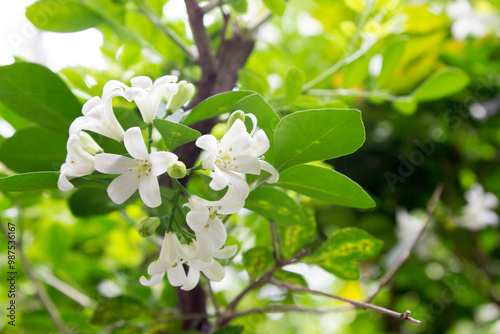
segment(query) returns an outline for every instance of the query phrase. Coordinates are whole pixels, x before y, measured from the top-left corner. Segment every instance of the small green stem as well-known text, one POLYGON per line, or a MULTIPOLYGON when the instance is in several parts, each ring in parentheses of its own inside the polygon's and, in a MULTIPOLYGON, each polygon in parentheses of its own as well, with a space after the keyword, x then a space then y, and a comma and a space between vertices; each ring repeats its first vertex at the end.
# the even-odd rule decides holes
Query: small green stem
POLYGON ((198 165, 194 167, 190 168, 186 170, 186 175, 188 175, 193 172, 199 170, 201 170, 203 168, 201 164, 199 165, 198 165))
POLYGON ((192 196, 191 195, 189 192, 177 179, 171 178, 172 182, 172 183, 176 185, 177 189, 181 189, 184 194, 188 197, 192 196))
POLYGON ((177 207, 177 203, 179 199, 181 192, 180 188, 177 188, 175 194, 172 210, 169 214, 170 215, 167 228, 167 231, 172 231, 172 225, 174 221, 175 211, 177 207))
POLYGON ((151 152, 151 146, 153 141, 152 134, 153 128, 153 124, 151 123, 147 125, 148 136, 147 137, 147 146, 148 154, 152 153, 151 152))

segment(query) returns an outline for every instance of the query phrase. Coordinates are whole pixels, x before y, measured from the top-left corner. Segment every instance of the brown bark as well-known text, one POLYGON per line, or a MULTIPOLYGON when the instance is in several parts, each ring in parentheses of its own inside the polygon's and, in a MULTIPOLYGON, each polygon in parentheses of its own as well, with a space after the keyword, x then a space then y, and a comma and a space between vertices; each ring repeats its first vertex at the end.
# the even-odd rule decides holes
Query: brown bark
MULTIPOLYGON (((213 52, 210 39, 203 24, 203 12, 199 5, 197 0, 185 0, 186 7, 188 12, 190 24, 199 53, 198 62, 202 70, 202 75, 198 85, 198 90, 189 107, 192 108, 205 99, 216 94, 232 90, 237 82, 238 70, 244 66, 254 46, 254 39, 235 27, 231 38, 225 38, 225 32, 228 18, 225 14, 226 23, 223 28, 221 40, 216 56, 213 52)), ((199 284, 195 289, 187 292, 177 288, 178 305, 180 311, 183 315, 194 314, 206 314, 206 294, 199 284)), ((174 151, 180 159, 189 167, 193 166, 200 152, 193 142, 174 151)), ((206 319, 189 320, 183 321, 183 329, 197 330, 203 333, 210 333, 210 322, 206 319)), ((197 122, 190 126, 204 134, 208 133, 217 122, 217 118, 197 122)), ((187 182, 187 178, 182 181, 187 182)))

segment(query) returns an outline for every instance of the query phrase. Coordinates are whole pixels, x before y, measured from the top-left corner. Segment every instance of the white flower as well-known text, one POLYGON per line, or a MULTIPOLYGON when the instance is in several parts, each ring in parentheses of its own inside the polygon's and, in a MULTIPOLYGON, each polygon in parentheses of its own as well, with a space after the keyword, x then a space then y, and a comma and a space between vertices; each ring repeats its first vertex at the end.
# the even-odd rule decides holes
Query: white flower
POLYGON ((127 150, 132 158, 114 154, 100 153, 95 158, 95 167, 99 172, 109 174, 122 174, 111 182, 108 188, 108 194, 113 202, 120 204, 125 201, 138 189, 143 202, 150 207, 158 207, 161 203, 161 196, 157 176, 166 172, 169 165, 178 160, 177 156, 169 152, 155 152, 148 154, 146 146, 143 139, 141 131, 139 127, 133 127, 126 131, 124 137, 124 143, 127 150))
POLYGON ((195 145, 205 150, 209 153, 202 163, 203 168, 214 171, 213 179, 210 184, 210 187, 215 190, 220 190, 229 185, 233 186, 241 198, 246 198, 249 192, 249 188, 246 182, 238 173, 242 173, 259 175, 262 169, 270 173, 272 177, 266 182, 273 183, 277 182, 279 176, 277 171, 273 166, 258 158, 269 149, 270 145, 267 136, 263 130, 259 130, 255 132, 256 128, 254 121, 254 132, 253 136, 247 132, 245 125, 241 119, 237 119, 231 127, 219 141, 212 135, 205 135, 198 138, 195 145))
POLYGON ((197 241, 197 250, 195 257, 202 259, 206 259, 212 256, 215 251, 220 249, 225 244, 227 237, 226 229, 217 214, 232 214, 238 212, 244 205, 245 201, 238 198, 234 188, 229 187, 227 193, 221 200, 215 201, 208 201, 196 196, 190 196, 189 201, 186 205, 192 210, 186 216, 187 225, 195 232, 197 241))
POLYGON ((58 181, 58 188, 63 191, 69 191, 75 187, 69 182, 70 179, 91 174, 95 170, 94 165, 94 154, 102 150, 89 135, 82 131, 79 135, 74 134, 69 137, 67 144, 67 155, 66 162, 60 167, 60 175, 58 181))
POLYGON ((485 193, 483 188, 480 184, 476 183, 471 188, 469 191, 465 192, 465 198, 467 202, 466 206, 463 209, 463 214, 457 221, 457 225, 467 229, 475 231, 488 226, 496 226, 499 222, 499 218, 496 212, 492 211, 499 205, 498 199, 493 193, 485 193))
POLYGON ((488 34, 490 30, 495 31, 495 26, 498 20, 495 15, 489 12, 482 12, 474 9, 467 0, 457 0, 459 1, 452 2, 448 4, 446 10, 449 17, 455 20, 453 23, 451 30, 453 37, 458 40, 464 40, 470 35, 475 38, 482 38, 488 34))
MULTIPOLYGON (((196 259, 192 257, 196 250, 196 243, 194 242, 189 245, 181 244, 176 235, 172 232, 166 232, 158 260, 150 264, 148 268, 148 274, 153 276, 149 281, 143 275, 140 279, 140 284, 147 286, 157 285, 163 278, 166 272, 169 281, 171 285, 187 291, 193 289, 198 283, 201 271, 211 280, 216 281, 221 281, 225 275, 225 270, 219 263, 212 258, 205 260, 196 259), (189 266, 188 274, 186 274, 183 264, 189 266)), ((236 251, 236 246, 231 246, 214 253, 219 258, 228 258, 234 255, 236 251)))
POLYGON ((127 86, 120 82, 115 80, 111 80, 104 85, 102 99, 99 97, 94 97, 90 99, 83 105, 82 112, 84 116, 76 118, 70 127, 70 134, 77 134, 83 129, 88 130, 119 141, 123 141, 124 130, 116 118, 113 111, 112 104, 113 97, 122 96, 124 95, 124 91, 127 86))
POLYGON ((167 75, 159 78, 153 83, 149 77, 143 76, 136 77, 131 79, 131 83, 132 87, 125 89, 125 97, 130 101, 134 100, 138 107, 144 121, 149 124, 154 120, 160 103, 163 96, 168 89, 171 94, 176 94, 178 90, 178 85, 176 84, 177 78, 176 76, 167 75))

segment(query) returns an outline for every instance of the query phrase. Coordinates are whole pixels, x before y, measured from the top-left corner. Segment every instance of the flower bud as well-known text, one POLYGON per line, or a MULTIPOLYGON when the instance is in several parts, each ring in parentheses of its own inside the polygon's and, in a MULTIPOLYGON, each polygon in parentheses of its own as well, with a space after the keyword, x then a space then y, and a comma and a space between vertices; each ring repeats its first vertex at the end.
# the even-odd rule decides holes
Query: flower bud
POLYGON ((186 168, 185 164, 181 161, 177 161, 173 163, 166 169, 168 174, 171 178, 178 179, 182 178, 186 176, 186 168))
POLYGON ((239 110, 237 110, 230 115, 226 124, 226 127, 225 132, 227 132, 236 121, 238 119, 239 119, 244 122, 245 122, 245 114, 243 111, 239 110))
POLYGON ((159 227, 160 223, 160 218, 156 217, 150 217, 140 222, 137 226, 137 231, 141 237, 147 237, 152 236, 157 228, 159 227))
POLYGON ((178 83, 178 91, 175 95, 171 96, 167 104, 167 110, 174 112, 181 108, 185 103, 191 99, 195 92, 195 88, 194 85, 183 80, 178 83))
POLYGON ((85 132, 81 131, 80 134, 80 140, 86 147, 83 149, 90 154, 95 156, 96 154, 101 152, 103 151, 102 149, 95 141, 90 135, 85 132))

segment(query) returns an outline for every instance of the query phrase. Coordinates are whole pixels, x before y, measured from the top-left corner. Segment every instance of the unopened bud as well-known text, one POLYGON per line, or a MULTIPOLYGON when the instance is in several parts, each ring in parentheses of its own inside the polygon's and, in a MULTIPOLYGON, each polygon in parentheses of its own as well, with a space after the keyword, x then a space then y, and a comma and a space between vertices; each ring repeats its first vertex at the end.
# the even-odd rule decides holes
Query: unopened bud
POLYGON ((95 141, 90 135, 83 131, 81 131, 80 134, 80 140, 86 147, 83 149, 90 154, 95 156, 96 154, 101 152, 103 151, 102 149, 95 141))
POLYGON ((225 132, 227 132, 236 121, 236 120, 240 119, 243 123, 245 120, 245 114, 243 111, 239 110, 233 112, 228 119, 226 126, 225 132))
POLYGON ((168 174, 171 178, 178 179, 182 178, 186 176, 186 168, 185 164, 181 161, 177 161, 173 163, 166 169, 168 174))
POLYGON ((138 234, 142 237, 147 237, 152 236, 157 228, 159 227, 160 223, 160 218, 156 217, 150 217, 140 222, 137 226, 137 230, 138 234))
POLYGON ((183 80, 178 83, 178 91, 175 95, 171 96, 167 104, 167 109, 173 112, 177 111, 179 109, 187 102, 191 99, 195 92, 195 88, 194 85, 183 80))

